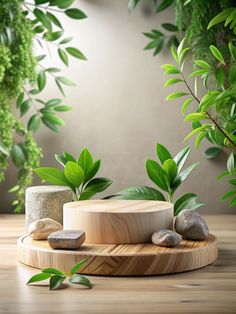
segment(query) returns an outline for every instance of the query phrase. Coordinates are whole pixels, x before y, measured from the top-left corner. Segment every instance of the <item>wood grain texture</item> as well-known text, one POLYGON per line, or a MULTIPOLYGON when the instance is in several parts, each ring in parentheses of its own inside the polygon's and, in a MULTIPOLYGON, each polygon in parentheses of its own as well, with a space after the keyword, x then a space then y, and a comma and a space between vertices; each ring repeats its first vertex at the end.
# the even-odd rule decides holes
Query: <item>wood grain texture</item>
POLYGON ((182 272, 200 268, 212 263, 216 260, 218 254, 217 243, 214 236, 210 235, 208 241, 182 241, 179 247, 173 248, 167 248, 161 247, 151 244, 125 244, 121 245, 103 244, 90 244, 86 243, 76 250, 55 250, 51 249, 47 241, 36 241, 28 236, 21 237, 18 241, 18 260, 27 265, 41 269, 46 268, 58 268, 65 272, 69 272, 73 265, 82 259, 87 258, 87 264, 80 269, 80 273, 94 275, 132 276, 155 275, 182 272))
POLYGON ((88 276, 94 285, 92 290, 82 289, 75 285, 62 290, 50 291, 43 281, 36 286, 26 286, 27 280, 39 271, 16 261, 16 241, 24 232, 24 215, 0 215, 0 250, 1 254, 0 263, 0 314, 65 314, 125 314, 182 313, 187 314, 206 313, 219 314, 236 312, 236 233, 236 215, 204 216, 212 233, 216 235, 218 240, 219 255, 216 261, 211 265, 195 271, 161 276, 131 277, 116 277, 88 276))
POLYGON ((173 229, 173 204, 167 202, 138 200, 89 200, 87 201, 71 202, 64 205, 63 216, 63 225, 64 229, 79 230, 84 230, 86 234, 86 242, 91 243, 113 244, 144 243, 150 242, 151 240, 152 233, 161 229, 173 229))

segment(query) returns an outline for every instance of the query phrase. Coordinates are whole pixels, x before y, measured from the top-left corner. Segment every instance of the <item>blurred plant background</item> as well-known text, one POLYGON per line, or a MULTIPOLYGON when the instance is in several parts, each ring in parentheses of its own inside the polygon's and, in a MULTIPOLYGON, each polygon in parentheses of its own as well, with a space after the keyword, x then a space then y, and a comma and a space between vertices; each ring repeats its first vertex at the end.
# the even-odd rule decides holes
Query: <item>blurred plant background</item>
POLYGON ((58 57, 64 66, 69 67, 69 57, 74 57, 81 60, 87 60, 82 52, 71 44, 73 37, 65 37, 64 28, 60 21, 60 15, 65 15, 76 22, 87 17, 85 13, 77 8, 73 7, 74 0, 52 0, 48 1, 42 0, 29 1, 15 0, 0 0, 0 7, 0 182, 4 181, 10 158, 18 170, 15 186, 9 191, 15 193, 15 199, 12 204, 15 212, 21 212, 24 206, 24 199, 25 189, 32 183, 33 175, 33 169, 39 166, 42 153, 34 138, 34 133, 38 131, 42 125, 55 132, 59 132, 59 127, 64 125, 64 121, 59 117, 58 113, 70 110, 71 106, 65 105, 61 97, 65 96, 64 87, 76 85, 70 79, 61 74, 61 69, 53 66, 45 68, 41 62, 46 58, 50 58, 50 46, 57 49, 58 57), (58 97, 49 99, 41 96, 41 92, 47 88, 48 80, 53 80, 58 88, 58 97), (34 111, 33 115, 28 116, 23 124, 22 119, 31 109, 34 111), (44 52, 39 55, 39 50, 44 52))

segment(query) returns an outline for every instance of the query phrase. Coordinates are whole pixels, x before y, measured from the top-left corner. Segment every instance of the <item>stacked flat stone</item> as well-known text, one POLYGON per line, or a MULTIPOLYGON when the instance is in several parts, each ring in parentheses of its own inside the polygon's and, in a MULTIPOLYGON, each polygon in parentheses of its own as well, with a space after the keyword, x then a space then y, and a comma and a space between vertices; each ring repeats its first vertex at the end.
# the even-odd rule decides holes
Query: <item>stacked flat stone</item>
POLYGON ((26 214, 26 229, 33 222, 40 219, 45 218, 50 218, 62 224, 63 222, 63 205, 68 202, 72 202, 73 196, 72 192, 69 188, 62 186, 56 186, 52 185, 50 186, 45 185, 41 186, 37 186, 26 188, 26 199, 25 203, 26 209, 25 208, 26 214))

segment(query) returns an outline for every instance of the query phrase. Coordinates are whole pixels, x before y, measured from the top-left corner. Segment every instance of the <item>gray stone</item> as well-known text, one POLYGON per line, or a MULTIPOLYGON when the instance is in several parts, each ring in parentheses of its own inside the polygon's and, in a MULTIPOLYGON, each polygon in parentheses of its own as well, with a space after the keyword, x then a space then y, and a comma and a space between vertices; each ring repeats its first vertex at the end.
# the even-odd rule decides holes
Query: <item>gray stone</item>
POLYGON ((171 247, 178 246, 180 243, 182 239, 182 236, 177 233, 173 231, 164 229, 153 233, 152 238, 152 242, 157 245, 160 246, 167 247, 171 247))
POLYGON ((50 246, 54 249, 76 249, 80 247, 85 241, 85 233, 84 231, 76 230, 64 230, 60 231, 54 232, 48 236, 48 241, 50 246))
POLYGON ((180 212, 180 214, 176 217, 175 222, 175 230, 180 234, 186 239, 191 240, 205 240, 208 238, 209 234, 209 230, 207 225, 203 218, 202 218, 200 214, 193 210, 187 209, 185 209, 180 212))
POLYGON ((35 240, 46 240, 51 233, 57 231, 62 230, 63 228, 61 224, 54 220, 49 218, 45 218, 41 219, 31 223, 28 228, 28 234, 35 240))
POLYGON ((62 224, 63 222, 63 205, 68 202, 71 202, 73 198, 73 193, 68 187, 60 186, 49 185, 49 186, 46 185, 42 186, 38 186, 30 187, 26 189, 26 199, 25 203, 26 209, 26 228, 34 221, 44 218, 50 218, 62 224))

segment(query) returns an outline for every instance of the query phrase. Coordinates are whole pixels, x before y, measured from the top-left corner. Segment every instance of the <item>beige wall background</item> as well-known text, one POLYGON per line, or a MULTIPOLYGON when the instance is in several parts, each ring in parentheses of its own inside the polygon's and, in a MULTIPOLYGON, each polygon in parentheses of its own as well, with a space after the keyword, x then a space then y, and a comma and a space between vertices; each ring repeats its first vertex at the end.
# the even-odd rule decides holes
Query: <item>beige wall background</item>
MULTIPOLYGON (((74 37, 73 45, 81 49, 88 58, 88 62, 81 62, 71 58, 69 68, 63 73, 78 84, 73 88, 66 88, 67 95, 65 99, 65 104, 73 105, 73 110, 63 115, 66 125, 58 135, 51 132, 43 126, 36 136, 38 142, 43 149, 44 155, 42 162, 43 166, 56 165, 54 154, 66 150, 76 155, 84 146, 88 147, 96 158, 102 158, 102 164, 100 175, 112 178, 114 182, 110 189, 100 196, 110 194, 126 187, 138 184, 153 185, 147 177, 145 169, 145 157, 155 158, 155 143, 159 142, 167 146, 174 155, 187 143, 183 144, 183 139, 190 129, 190 125, 183 122, 180 110, 181 101, 165 103, 165 98, 172 89, 163 87, 166 78, 160 66, 164 63, 172 63, 172 58, 167 50, 154 58, 150 52, 144 52, 143 48, 147 42, 142 32, 157 28, 164 22, 173 21, 173 12, 170 10, 156 16, 145 0, 130 16, 127 11, 128 0, 113 1, 103 0, 76 1, 76 5, 89 15, 87 19, 76 22, 65 17, 61 18, 67 34, 74 37)), ((187 179, 178 193, 194 192, 199 195, 199 199, 208 204, 199 211, 203 213, 233 213, 235 208, 227 209, 227 204, 220 201, 220 197, 227 189, 227 184, 223 182, 217 182, 216 177, 224 168, 224 155, 212 161, 205 160, 202 153, 209 143, 204 143, 199 152, 192 146, 189 164, 200 160, 200 165, 193 175, 187 179)), ((6 192, 14 181, 15 170, 10 166, 6 181, 0 188, 0 208, 1 212, 10 210, 10 195, 6 192)), ((45 99, 58 96, 58 90, 51 80, 45 94, 45 99)), ((56 55, 56 51, 51 49, 52 58, 47 62, 52 66, 62 66, 56 55)))

